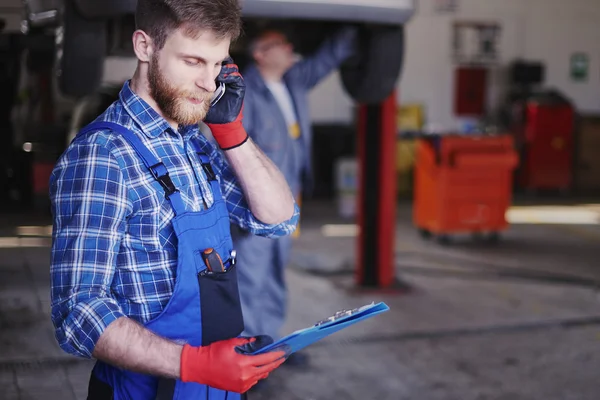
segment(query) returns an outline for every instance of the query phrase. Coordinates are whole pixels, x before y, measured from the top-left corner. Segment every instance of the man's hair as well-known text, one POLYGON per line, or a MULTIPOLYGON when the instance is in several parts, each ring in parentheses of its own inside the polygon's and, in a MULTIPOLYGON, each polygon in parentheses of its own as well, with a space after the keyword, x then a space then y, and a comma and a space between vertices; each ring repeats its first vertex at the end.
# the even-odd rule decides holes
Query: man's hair
POLYGON ((281 23, 272 22, 270 23, 259 28, 259 29, 252 33, 252 39, 248 43, 246 50, 247 54, 252 58, 254 57, 254 53, 258 46, 265 38, 274 33, 282 34, 285 38, 290 38, 291 32, 281 23))
POLYGON ((241 33, 241 9, 238 0, 138 0, 135 17, 136 29, 141 29, 150 36, 159 50, 163 47, 169 34, 179 28, 183 28, 186 35, 194 37, 202 30, 211 30, 219 39, 229 37, 232 41, 238 38, 241 33))
POLYGON ((270 29, 264 29, 258 32, 249 42, 247 47, 247 51, 248 55, 252 57, 254 56, 254 52, 258 49, 258 45, 268 36, 273 33, 283 33, 279 30, 274 29, 268 28, 270 29))

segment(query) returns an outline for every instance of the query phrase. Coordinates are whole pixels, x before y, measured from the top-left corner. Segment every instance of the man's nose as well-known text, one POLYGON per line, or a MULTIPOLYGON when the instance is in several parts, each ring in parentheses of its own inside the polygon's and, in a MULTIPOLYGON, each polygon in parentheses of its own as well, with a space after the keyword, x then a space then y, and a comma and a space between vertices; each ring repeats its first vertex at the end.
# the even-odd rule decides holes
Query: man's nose
POLYGON ((214 92, 216 89, 216 77, 212 76, 212 74, 203 74, 203 75, 199 77, 196 81, 196 85, 201 88, 205 90, 210 92, 214 92))

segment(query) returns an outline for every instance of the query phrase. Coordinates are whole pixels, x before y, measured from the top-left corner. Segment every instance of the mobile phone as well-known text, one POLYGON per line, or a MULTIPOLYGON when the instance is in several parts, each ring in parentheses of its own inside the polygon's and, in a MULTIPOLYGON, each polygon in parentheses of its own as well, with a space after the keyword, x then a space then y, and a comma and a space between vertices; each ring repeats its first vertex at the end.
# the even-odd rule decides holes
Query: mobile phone
POLYGON ((209 106, 213 107, 223 96, 225 92, 226 87, 224 83, 222 82, 218 82, 217 84, 217 88, 214 93, 209 106))

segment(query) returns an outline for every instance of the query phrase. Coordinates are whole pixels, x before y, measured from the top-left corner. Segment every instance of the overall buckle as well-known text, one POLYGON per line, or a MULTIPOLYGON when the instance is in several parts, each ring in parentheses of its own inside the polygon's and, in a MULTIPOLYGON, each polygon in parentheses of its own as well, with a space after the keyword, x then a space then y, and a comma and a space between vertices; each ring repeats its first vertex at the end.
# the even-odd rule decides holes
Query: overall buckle
MULTIPOLYGON (((213 181, 216 180, 216 175, 210 162, 210 161, 206 163, 202 162, 201 161, 201 165, 209 181, 213 181)), ((197 154, 202 155, 202 152, 197 154)))
POLYGON ((209 163, 202 163, 202 166, 209 181, 213 181, 216 180, 216 174, 215 174, 211 164, 209 163))
POLYGON ((150 167, 151 172, 154 177, 161 185, 165 191, 165 195, 167 199, 173 194, 178 191, 169 175, 168 171, 162 175, 158 175, 155 170, 155 167, 162 166, 164 167, 164 165, 161 161, 160 163, 154 165, 150 167))

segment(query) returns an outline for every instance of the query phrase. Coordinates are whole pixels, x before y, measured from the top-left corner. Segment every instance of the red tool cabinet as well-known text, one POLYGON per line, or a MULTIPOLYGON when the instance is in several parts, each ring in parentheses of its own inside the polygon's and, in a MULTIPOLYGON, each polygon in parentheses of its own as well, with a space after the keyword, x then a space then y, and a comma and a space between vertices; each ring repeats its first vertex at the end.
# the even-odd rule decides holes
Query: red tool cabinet
POLYGON ((553 103, 547 104, 535 102, 529 102, 526 107, 525 143, 522 155, 522 163, 518 178, 521 187, 528 190, 545 189, 567 190, 571 187, 573 172, 573 153, 574 111, 570 104, 562 103, 553 103))

